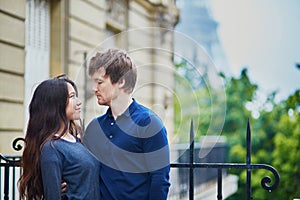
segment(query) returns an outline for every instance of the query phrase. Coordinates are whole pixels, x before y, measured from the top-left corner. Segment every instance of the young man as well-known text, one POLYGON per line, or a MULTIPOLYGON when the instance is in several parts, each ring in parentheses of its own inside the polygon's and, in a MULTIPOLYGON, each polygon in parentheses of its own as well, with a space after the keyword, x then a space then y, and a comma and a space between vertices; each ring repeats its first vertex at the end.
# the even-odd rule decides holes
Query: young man
POLYGON ((169 189, 170 185, 169 180, 170 165, 169 154, 169 148, 166 129, 157 115, 147 108, 141 105, 134 99, 131 96, 136 83, 137 74, 135 65, 127 53, 119 49, 110 49, 95 54, 91 59, 88 67, 88 71, 94 83, 93 90, 99 105, 103 105, 108 106, 107 112, 103 115, 96 118, 88 125, 84 136, 83 141, 87 148, 98 158, 101 163, 100 176, 100 187, 102 199, 109 200, 163 200, 167 199, 169 189))

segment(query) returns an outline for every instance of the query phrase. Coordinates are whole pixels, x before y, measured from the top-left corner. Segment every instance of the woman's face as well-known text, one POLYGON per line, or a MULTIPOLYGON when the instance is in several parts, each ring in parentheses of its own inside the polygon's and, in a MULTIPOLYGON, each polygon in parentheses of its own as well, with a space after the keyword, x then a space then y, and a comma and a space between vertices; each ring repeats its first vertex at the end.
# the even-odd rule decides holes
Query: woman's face
POLYGON ((68 120, 76 120, 80 119, 81 106, 81 102, 76 95, 76 92, 72 85, 69 83, 67 83, 68 89, 68 102, 66 108, 66 116, 68 120))

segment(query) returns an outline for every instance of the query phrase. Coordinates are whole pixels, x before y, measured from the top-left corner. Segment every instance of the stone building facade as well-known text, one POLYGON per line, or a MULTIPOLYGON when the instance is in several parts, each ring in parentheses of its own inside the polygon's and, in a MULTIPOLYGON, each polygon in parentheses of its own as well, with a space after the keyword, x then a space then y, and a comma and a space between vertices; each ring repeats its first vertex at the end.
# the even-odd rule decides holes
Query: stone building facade
POLYGON ((0 0, 0 114, 0 152, 4 154, 21 154, 13 151, 11 145, 14 138, 24 136, 28 114, 28 104, 35 86, 44 79, 65 73, 78 84, 80 97, 84 104, 83 118, 86 124, 94 117, 102 112, 89 90, 89 81, 86 75, 85 67, 88 60, 96 50, 111 47, 117 47, 127 50, 134 59, 138 67, 138 81, 134 96, 137 100, 156 111, 164 120, 170 133, 172 132, 173 124, 172 88, 174 84, 172 69, 173 65, 172 56, 173 42, 172 30, 178 22, 179 11, 175 4, 175 0, 50 0, 0 0))

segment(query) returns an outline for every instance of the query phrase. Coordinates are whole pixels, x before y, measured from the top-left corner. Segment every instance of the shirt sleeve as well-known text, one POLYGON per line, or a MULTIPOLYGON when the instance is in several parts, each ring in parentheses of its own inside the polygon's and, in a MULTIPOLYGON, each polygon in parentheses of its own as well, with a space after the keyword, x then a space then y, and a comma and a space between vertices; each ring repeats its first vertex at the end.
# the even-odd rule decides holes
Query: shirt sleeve
POLYGON ((154 171, 150 173, 151 180, 150 193, 150 200, 165 200, 167 199, 170 185, 169 180, 169 175, 170 167, 168 166, 159 170, 154 171))
POLYGON ((44 198, 48 200, 60 200, 61 198, 61 193, 62 171, 62 163, 61 158, 58 152, 53 145, 51 145, 49 141, 44 146, 41 153, 41 171, 43 184, 44 194, 44 198))
MULTIPOLYGON (((148 165, 152 165, 152 169, 154 165, 152 164, 156 162, 164 163, 162 168, 149 171, 151 180, 150 189, 150 200, 167 200, 170 185, 169 178, 170 169, 169 146, 167 136, 167 131, 158 118, 156 118, 151 125, 162 128, 155 134, 151 133, 147 133, 154 136, 147 138, 144 144, 144 148, 145 152, 154 152, 160 149, 164 149, 164 151, 160 151, 159 155, 155 158, 146 161, 148 165), (159 122, 159 125, 155 124, 159 122)), ((149 127, 148 131, 151 130, 158 130, 152 128, 154 127, 149 127)), ((161 164, 156 165, 161 167, 161 164)))

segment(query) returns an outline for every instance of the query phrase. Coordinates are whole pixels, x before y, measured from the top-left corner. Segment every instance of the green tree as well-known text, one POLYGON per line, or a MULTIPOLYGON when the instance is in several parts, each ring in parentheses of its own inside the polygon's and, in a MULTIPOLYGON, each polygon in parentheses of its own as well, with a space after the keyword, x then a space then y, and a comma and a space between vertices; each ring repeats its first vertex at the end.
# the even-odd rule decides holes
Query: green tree
POLYGON ((204 83, 203 79, 193 66, 192 68, 187 62, 183 60, 179 63, 175 65, 178 73, 175 74, 175 92, 173 97, 174 101, 175 123, 175 133, 178 137, 179 143, 189 143, 189 133, 191 120, 193 119, 194 123, 195 136, 195 140, 198 140, 201 134, 205 134, 210 122, 211 116, 211 98, 208 89, 204 83))
MULTIPOLYGON (((226 79, 226 97, 227 109, 225 122, 222 134, 227 137, 228 144, 229 148, 229 162, 236 163, 246 163, 246 134, 247 120, 253 121, 252 119, 251 112, 246 108, 246 104, 253 101, 255 97, 258 86, 252 83, 249 78, 247 74, 247 69, 243 69, 239 77, 237 78, 231 77, 233 78, 226 79)), ((237 170, 233 169, 229 171, 239 176, 239 183, 238 192, 228 199, 245 199, 246 190, 245 189, 246 178, 246 174, 245 170, 237 170)))
MULTIPOLYGON (((263 169, 258 169, 252 170, 252 193, 253 199, 259 200, 278 199, 292 199, 300 196, 300 168, 298 163, 300 163, 300 132, 299 123, 300 119, 299 115, 300 107, 300 92, 298 90, 286 100, 275 103, 276 92, 271 93, 262 104, 259 111, 259 117, 255 119, 248 115, 251 122, 252 142, 252 163, 259 163, 268 164, 274 166, 281 176, 279 188, 271 192, 264 190, 261 185, 261 179, 266 176, 270 176, 274 182, 274 177, 270 172, 263 169)), ((237 131, 230 132, 231 126, 241 130, 245 130, 238 121, 230 116, 229 112, 227 117, 230 123, 225 123, 224 132, 230 139, 232 138, 236 139, 230 143, 230 153, 229 157, 231 162, 245 162, 245 156, 246 152, 245 145, 245 138, 246 131, 242 132, 242 136, 238 137, 237 131)), ((257 88, 250 83, 246 84, 241 80, 248 80, 242 75, 238 80, 232 79, 227 84, 227 91, 231 91, 235 88, 243 88, 245 86, 244 90, 237 89, 240 94, 234 94, 239 96, 248 97, 240 100, 239 105, 234 105, 230 95, 227 93, 227 102, 233 110, 239 107, 244 113, 245 103, 255 101, 255 93, 257 88), (249 95, 249 91, 243 95, 245 90, 252 90, 253 96, 249 95)), ((227 199, 244 199, 246 194, 246 170, 231 170, 239 176, 239 188, 237 193, 227 199)), ((240 116, 242 120, 247 117, 247 114, 237 112, 234 116, 240 116)))
MULTIPOLYGON (((247 120, 250 119, 251 129, 251 145, 252 153, 251 155, 252 163, 268 164, 276 168, 280 175, 280 182, 279 187, 275 190, 270 192, 263 189, 261 185, 262 177, 269 176, 273 182, 274 180, 273 174, 267 170, 263 169, 253 169, 251 173, 252 175, 252 195, 254 200, 292 199, 300 196, 300 101, 300 90, 296 91, 285 100, 278 103, 275 102, 276 92, 269 94, 265 100, 259 104, 256 111, 257 115, 253 118, 253 110, 248 110, 247 105, 252 104, 256 104, 258 100, 257 94, 259 86, 251 82, 247 74, 247 69, 243 69, 239 77, 235 78, 233 77, 227 78, 221 74, 225 81, 226 91, 226 116, 222 135, 227 137, 229 149, 229 158, 228 162, 237 163, 246 163, 246 132, 247 120)), ((179 84, 178 91, 184 97, 175 99, 175 130, 180 130, 180 127, 185 127, 181 130, 189 130, 189 125, 192 117, 196 123, 195 131, 204 134, 209 125, 212 114, 210 109, 211 103, 209 92, 207 88, 203 87, 192 87, 189 82, 192 77, 191 73, 179 84)), ((230 200, 236 200, 245 199, 246 195, 246 170, 234 169, 229 171, 239 176, 239 185, 237 193, 228 198, 230 200)), ((188 134, 183 135, 182 141, 188 141, 188 134)), ((185 67, 184 62, 180 67, 185 67)), ((200 136, 196 134, 196 138, 200 136)))
POLYGON ((281 180, 279 188, 280 192, 276 191, 276 197, 279 197, 281 199, 292 199, 300 196, 300 135, 300 90, 297 90, 294 94, 290 96, 287 100, 278 105, 280 107, 286 112, 281 115, 280 119, 276 127, 276 134, 274 138, 274 150, 272 153, 272 162, 273 166, 279 170, 281 176, 281 180))
MULTIPOLYGON (((232 78, 226 80, 226 101, 227 109, 225 122, 222 134, 223 135, 227 136, 228 140, 229 146, 232 147, 236 146, 237 149, 232 149, 232 151, 237 151, 241 146, 245 146, 246 130, 247 120, 252 118, 251 115, 251 111, 246 109, 246 103, 251 101, 255 97, 255 93, 258 87, 258 86, 252 83, 249 79, 247 73, 247 69, 243 69, 239 77, 237 78, 232 78)), ((236 157, 235 154, 231 153, 230 160, 232 162, 237 162, 241 160, 240 156, 236 157)), ((245 157, 243 157, 243 161, 245 161, 245 157)))

